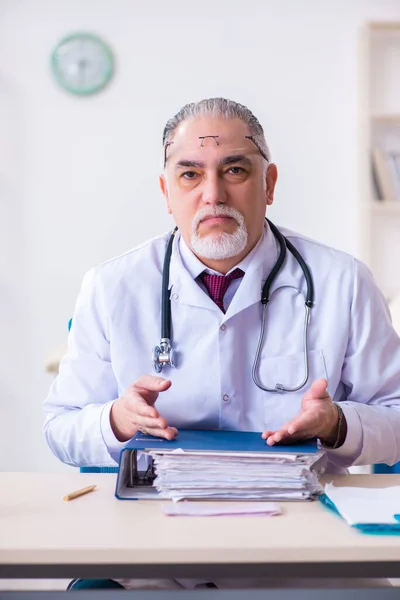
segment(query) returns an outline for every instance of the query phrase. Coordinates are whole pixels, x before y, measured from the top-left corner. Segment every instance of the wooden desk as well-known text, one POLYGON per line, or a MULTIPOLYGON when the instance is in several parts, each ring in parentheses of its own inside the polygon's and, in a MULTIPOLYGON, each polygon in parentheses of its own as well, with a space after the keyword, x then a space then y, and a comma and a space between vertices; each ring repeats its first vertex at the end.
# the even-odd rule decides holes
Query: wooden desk
MULTIPOLYGON (((67 473, 0 473, 0 577, 85 578, 149 577, 187 578, 260 577, 400 577, 400 536, 366 536, 353 530, 318 502, 280 503, 285 513, 278 517, 167 517, 161 512, 161 501, 121 501, 114 498, 115 475, 67 473), (98 490, 70 502, 63 501, 64 494, 93 483, 98 485, 98 490)), ((400 475, 350 475, 333 477, 336 483, 375 486, 400 485, 400 475)))

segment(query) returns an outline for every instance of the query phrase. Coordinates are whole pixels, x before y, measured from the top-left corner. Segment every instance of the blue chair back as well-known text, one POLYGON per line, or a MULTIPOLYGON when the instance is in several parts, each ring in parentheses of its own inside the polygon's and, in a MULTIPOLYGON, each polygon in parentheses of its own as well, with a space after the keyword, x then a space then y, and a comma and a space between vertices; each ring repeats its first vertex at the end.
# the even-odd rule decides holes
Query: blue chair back
POLYGON ((400 474, 400 462, 398 462, 391 466, 384 464, 374 464, 372 468, 372 472, 375 474, 400 474))

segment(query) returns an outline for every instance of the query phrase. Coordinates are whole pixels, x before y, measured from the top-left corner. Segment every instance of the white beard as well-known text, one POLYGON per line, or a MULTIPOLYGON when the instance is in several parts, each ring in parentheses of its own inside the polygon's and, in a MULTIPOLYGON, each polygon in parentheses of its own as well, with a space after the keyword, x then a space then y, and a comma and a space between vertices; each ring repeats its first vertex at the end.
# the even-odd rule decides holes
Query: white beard
POLYGON ((231 258, 239 254, 245 249, 248 239, 248 235, 243 216, 240 212, 233 208, 222 205, 213 209, 205 208, 199 211, 196 215, 193 221, 192 226, 191 245, 192 249, 197 255, 206 259, 219 260, 231 258), (208 216, 227 216, 231 217, 237 222, 238 226, 236 230, 232 233, 221 232, 211 233, 202 237, 198 233, 198 227, 201 221, 208 216))

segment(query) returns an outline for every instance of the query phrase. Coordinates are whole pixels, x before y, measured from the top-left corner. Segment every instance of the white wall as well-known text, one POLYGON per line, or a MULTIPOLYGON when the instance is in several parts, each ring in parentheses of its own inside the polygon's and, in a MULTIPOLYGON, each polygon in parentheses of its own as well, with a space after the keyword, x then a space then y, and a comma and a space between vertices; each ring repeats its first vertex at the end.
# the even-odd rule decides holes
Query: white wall
POLYGON ((263 123, 280 175, 275 205, 269 214, 274 220, 357 255, 360 245, 357 145, 359 45, 360 30, 366 20, 400 19, 400 4, 395 0, 247 0, 205 0, 195 4, 182 0, 143 2, 128 0, 0 0, 0 317, 1 321, 0 414, 0 470, 56 470, 62 468, 45 445, 41 430, 43 418, 41 405, 52 379, 42 368, 47 353, 66 338, 67 327, 83 273, 94 264, 115 255, 170 226, 158 188, 157 177, 161 158, 160 138, 164 122, 186 102, 220 94, 247 104, 263 123), (76 30, 91 30, 108 39, 117 57, 118 73, 109 89, 98 97, 78 99, 64 93, 54 84, 48 67, 51 50, 62 36, 76 30))

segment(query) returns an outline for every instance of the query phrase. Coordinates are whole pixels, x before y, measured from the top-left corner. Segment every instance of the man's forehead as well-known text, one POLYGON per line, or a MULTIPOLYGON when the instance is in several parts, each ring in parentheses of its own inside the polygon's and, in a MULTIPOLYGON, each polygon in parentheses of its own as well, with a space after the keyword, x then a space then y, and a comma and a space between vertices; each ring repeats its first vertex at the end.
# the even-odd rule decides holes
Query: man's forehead
POLYGON ((217 134, 221 137, 232 138, 232 137, 249 135, 249 131, 247 125, 238 119, 227 119, 208 117, 202 117, 204 118, 190 119, 182 122, 176 129, 172 139, 177 142, 185 142, 202 136, 215 135, 217 134))
POLYGON ((218 133, 207 134, 192 138, 176 138, 165 146, 165 160, 174 164, 183 160, 196 160, 200 161, 215 160, 220 161, 222 158, 243 155, 247 156, 258 155, 259 151, 250 137, 246 137, 242 135, 229 137, 218 133))
POLYGON ((178 126, 172 137, 164 146, 164 165, 168 162, 175 164, 180 161, 185 161, 195 160, 204 162, 208 160, 220 161, 223 156, 245 155, 249 157, 260 154, 268 162, 270 161, 256 139, 251 135, 247 125, 239 119, 222 119, 205 117, 184 121, 178 126))

